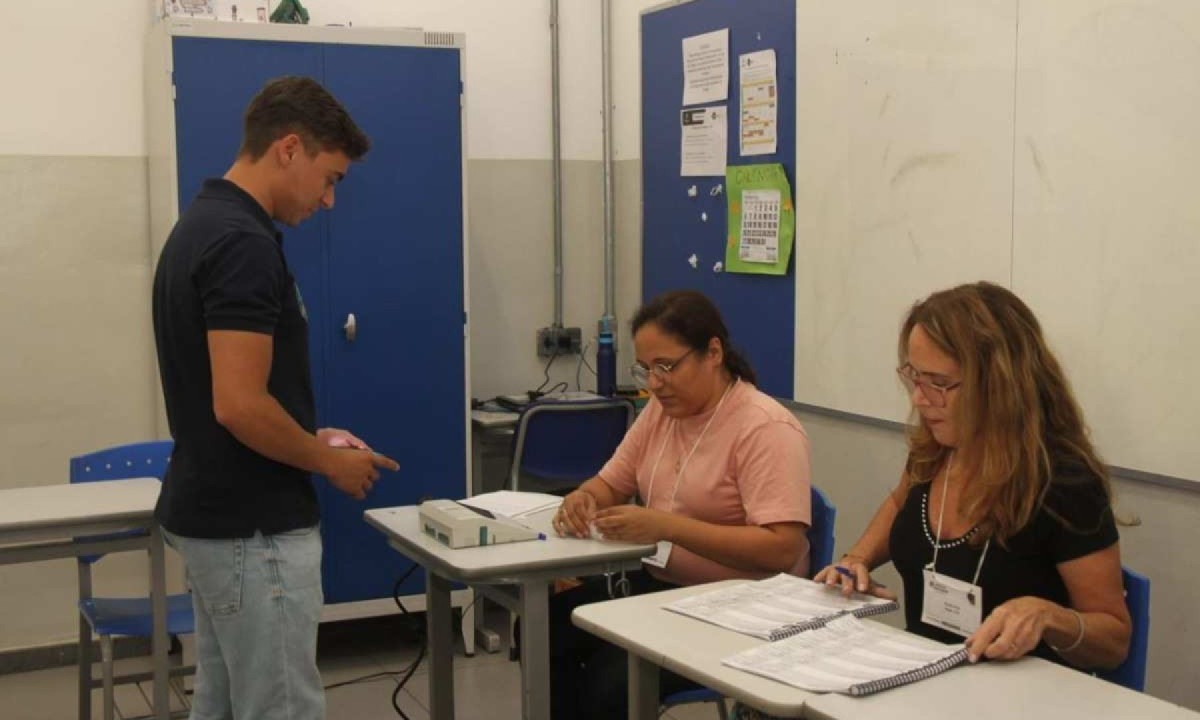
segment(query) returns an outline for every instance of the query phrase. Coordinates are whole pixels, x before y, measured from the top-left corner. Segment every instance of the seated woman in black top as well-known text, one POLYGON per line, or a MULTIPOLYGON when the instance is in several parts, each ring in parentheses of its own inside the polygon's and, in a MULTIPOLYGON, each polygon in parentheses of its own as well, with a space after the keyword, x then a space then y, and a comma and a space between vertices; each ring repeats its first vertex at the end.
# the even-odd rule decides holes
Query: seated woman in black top
POLYGON ((1007 289, 986 282, 938 292, 911 308, 900 335, 900 378, 908 390, 914 413, 905 472, 858 541, 836 564, 853 572, 853 578, 829 566, 816 575, 817 580, 890 598, 890 593, 872 582, 868 572, 891 559, 902 577, 907 630, 945 642, 966 642, 971 659, 1011 660, 1030 654, 1082 668, 1113 668, 1122 662, 1128 651, 1131 623, 1123 597, 1120 554, 1106 471, 1087 437, 1082 415, 1056 358, 1047 347, 1038 322, 1027 306, 1007 289))

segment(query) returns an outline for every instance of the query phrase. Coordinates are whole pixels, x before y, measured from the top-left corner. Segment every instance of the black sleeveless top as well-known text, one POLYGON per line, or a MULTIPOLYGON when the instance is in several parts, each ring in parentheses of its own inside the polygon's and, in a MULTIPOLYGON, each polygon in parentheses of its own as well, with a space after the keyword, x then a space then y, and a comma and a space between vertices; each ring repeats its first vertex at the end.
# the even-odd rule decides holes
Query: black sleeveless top
MULTIPOLYGON (((1011 599, 1031 595, 1069 607, 1068 593, 1055 565, 1105 549, 1119 540, 1110 504, 1105 497, 1101 481, 1082 465, 1065 463, 1058 466, 1042 505, 1036 510, 1029 524, 1007 540, 1007 548, 993 540, 984 560, 978 583, 983 589, 982 616, 985 620, 994 608, 1011 599), (1069 527, 1048 512, 1048 507, 1069 523, 1069 527)), ((965 639, 948 631, 921 622, 923 597, 923 569, 932 561, 936 519, 928 517, 929 482, 912 488, 892 525, 889 541, 891 558, 905 585, 903 597, 907 630, 944 643, 960 643, 965 639)), ((976 547, 964 538, 943 540, 937 561, 937 573, 971 583, 983 550, 982 544, 976 547)), ((1065 662, 1043 642, 1031 654, 1063 664, 1065 662)))

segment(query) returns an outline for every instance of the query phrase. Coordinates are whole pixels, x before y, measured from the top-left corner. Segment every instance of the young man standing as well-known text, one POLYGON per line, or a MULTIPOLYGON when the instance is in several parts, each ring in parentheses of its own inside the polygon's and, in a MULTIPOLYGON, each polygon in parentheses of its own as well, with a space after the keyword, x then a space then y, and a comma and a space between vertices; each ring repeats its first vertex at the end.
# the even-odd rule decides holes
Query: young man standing
POLYGON ((303 720, 324 718, 324 692, 316 664, 317 631, 322 604, 319 511, 310 473, 322 473, 337 489, 362 500, 383 469, 396 470, 398 466, 343 429, 317 429, 309 363, 307 318, 300 292, 288 268, 274 220, 294 227, 321 208, 333 208, 335 187, 351 165, 368 151, 369 140, 332 95, 310 78, 288 77, 269 82, 247 106, 240 154, 222 179, 209 179, 176 224, 158 261, 153 290, 154 328, 165 403, 175 447, 155 513, 170 543, 183 557, 195 600, 197 670, 191 720, 303 720))

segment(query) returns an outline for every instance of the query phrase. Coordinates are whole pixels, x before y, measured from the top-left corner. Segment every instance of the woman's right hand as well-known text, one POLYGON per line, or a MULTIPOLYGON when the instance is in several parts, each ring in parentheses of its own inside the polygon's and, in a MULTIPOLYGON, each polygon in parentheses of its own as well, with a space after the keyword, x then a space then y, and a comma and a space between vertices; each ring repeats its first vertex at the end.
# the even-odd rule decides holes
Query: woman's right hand
POLYGON ((874 582, 870 576, 870 570, 861 558, 851 555, 845 555, 838 562, 824 568, 812 577, 815 582, 823 583, 831 588, 839 588, 844 596, 848 596, 854 591, 890 600, 896 600, 897 596, 883 585, 874 582))
POLYGON ((595 497, 589 492, 578 489, 566 495, 555 515, 552 524, 555 531, 561 536, 570 535, 581 538, 586 538, 590 536, 590 524, 597 510, 597 503, 595 497))

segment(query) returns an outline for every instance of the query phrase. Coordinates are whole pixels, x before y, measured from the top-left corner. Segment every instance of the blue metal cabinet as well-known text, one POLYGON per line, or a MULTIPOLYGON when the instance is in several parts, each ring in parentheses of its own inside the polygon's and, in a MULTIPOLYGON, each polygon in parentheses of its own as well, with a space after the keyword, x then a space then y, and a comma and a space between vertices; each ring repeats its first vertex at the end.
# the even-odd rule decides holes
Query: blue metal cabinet
MULTIPOLYGON (((461 497, 467 488, 467 394, 464 267, 462 60, 460 47, 292 41, 213 36, 207 30, 204 37, 171 35, 175 108, 174 114, 179 208, 190 202, 204 178, 223 174, 236 154, 241 134, 241 114, 251 97, 268 79, 289 74, 305 74, 320 80, 345 106, 372 140, 372 149, 337 188, 334 211, 316 215, 298 228, 284 228, 284 249, 309 311, 311 356, 320 425, 347 428, 402 464, 400 472, 383 476, 366 502, 354 501, 317 478, 325 546, 323 572, 326 603, 343 603, 389 597, 406 562, 361 520, 364 509, 417 503, 424 497, 461 497), (342 328, 353 314, 357 332, 352 340, 342 328)), ((423 591, 423 574, 413 574, 400 592, 406 595, 423 591)), ((274 36, 289 29, 270 27, 263 29, 274 36)), ((339 37, 354 38, 353 31, 338 29, 339 37)), ((319 29, 296 30, 311 36, 319 29)))

